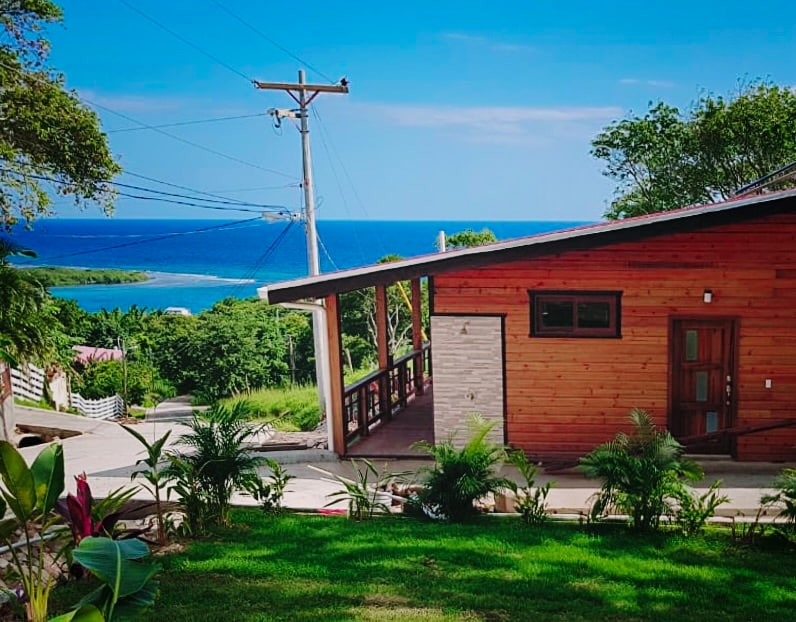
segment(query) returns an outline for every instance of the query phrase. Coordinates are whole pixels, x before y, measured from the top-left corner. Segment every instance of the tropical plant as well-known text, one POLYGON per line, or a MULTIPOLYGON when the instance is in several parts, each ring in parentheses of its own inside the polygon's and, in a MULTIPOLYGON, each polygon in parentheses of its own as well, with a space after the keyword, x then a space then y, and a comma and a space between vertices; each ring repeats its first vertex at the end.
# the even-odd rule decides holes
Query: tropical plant
POLYGON ((394 478, 397 474, 379 472, 369 460, 363 459, 359 461, 352 459, 351 463, 356 476, 355 481, 335 474, 334 479, 344 487, 326 496, 333 499, 325 507, 333 505, 342 500, 347 502, 349 519, 360 521, 371 519, 376 512, 389 512, 389 508, 383 501, 384 489, 389 481, 394 478))
POLYGON ((707 521, 715 515, 717 508, 721 505, 729 502, 729 497, 720 493, 722 481, 718 480, 713 482, 707 491, 701 494, 684 485, 675 490, 673 496, 677 503, 677 507, 675 511, 675 519, 684 536, 693 536, 701 532, 707 521))
POLYGON ((661 516, 670 514, 675 496, 681 489, 684 481, 696 481, 702 477, 702 471, 698 464, 683 457, 683 448, 668 431, 657 430, 648 413, 640 409, 633 409, 630 414, 633 430, 631 434, 619 432, 613 440, 601 445, 580 460, 580 468, 587 477, 602 480, 601 490, 597 493, 591 509, 591 519, 598 520, 606 514, 615 510, 629 515, 631 524, 636 530, 654 530, 658 528, 661 516))
POLYGON ((190 431, 179 437, 179 442, 193 451, 179 455, 180 459, 192 467, 193 477, 200 493, 199 497, 207 504, 207 516, 218 525, 230 526, 230 503, 232 495, 236 490, 244 490, 254 477, 258 477, 256 471, 261 461, 246 450, 245 443, 258 432, 259 427, 248 423, 250 413, 245 403, 238 403, 229 408, 217 403, 206 412, 204 419, 195 414, 190 423, 184 424, 190 431))
POLYGON ((166 489, 167 499, 171 499, 173 493, 176 498, 180 511, 180 516, 176 517, 172 513, 165 516, 165 528, 167 532, 186 537, 197 537, 205 534, 209 523, 209 504, 206 499, 206 493, 202 490, 197 471, 197 466, 178 456, 166 454, 169 464, 163 473, 168 483, 166 489))
MULTIPOLYGON (((46 621, 49 598, 55 579, 47 572, 46 563, 48 541, 58 537, 58 531, 53 529, 59 519, 53 512, 57 500, 64 489, 64 460, 62 447, 57 444, 51 445, 43 450, 29 467, 17 449, 7 441, 0 441, 0 476, 4 486, 0 508, 0 517, 10 509, 12 516, 0 521, 0 537, 7 545, 12 557, 12 564, 22 583, 27 619, 32 622, 46 621), (22 553, 18 552, 16 543, 10 540, 18 529, 22 532, 22 553)), ((60 556, 62 548, 55 544, 55 560, 60 556)))
POLYGON ((777 492, 764 495, 761 499, 761 503, 765 505, 772 505, 776 504, 780 506, 779 516, 785 519, 787 529, 792 532, 796 532, 796 469, 792 468, 785 468, 780 473, 772 484, 772 488, 777 492))
POLYGON ((539 471, 533 464, 529 462, 524 452, 520 451, 508 452, 508 460, 519 472, 525 481, 524 485, 520 487, 515 485, 513 489, 518 495, 515 505, 515 510, 519 513, 526 524, 533 525, 543 524, 547 517, 547 506, 546 502, 550 489, 554 486, 554 482, 548 482, 541 486, 536 486, 536 477, 539 471))
POLYGON ((268 483, 259 477, 252 477, 250 481, 244 484, 247 491, 260 505, 261 509, 268 514, 279 515, 284 510, 282 505, 284 494, 289 483, 294 477, 282 465, 270 458, 266 458, 262 461, 270 469, 271 473, 268 477, 268 483))
POLYGON ((106 622, 111 622, 117 613, 124 614, 151 606, 156 598, 158 583, 153 577, 162 569, 160 565, 141 561, 150 554, 146 544, 138 540, 116 540, 100 537, 88 537, 83 540, 73 553, 75 559, 103 584, 82 599, 74 608, 78 611, 88 605, 95 605, 102 614, 106 622))
POLYGON ((59 499, 55 505, 55 511, 63 517, 72 532, 75 546, 79 544, 83 539, 91 536, 98 537, 102 536, 121 539, 136 537, 146 532, 148 528, 119 529, 119 524, 133 511, 140 511, 141 505, 131 501, 136 492, 136 488, 120 488, 110 492, 105 498, 98 502, 94 501, 86 474, 84 473, 75 477, 76 483, 76 494, 68 493, 66 499, 59 499))
POLYGON ((461 449, 457 448, 452 434, 447 440, 435 445, 424 441, 416 443, 412 446, 432 456, 435 462, 434 466, 421 469, 418 474, 424 487, 419 496, 421 503, 434 512, 453 522, 465 521, 478 513, 474 503, 489 494, 505 489, 512 489, 515 485, 511 480, 498 476, 498 471, 506 458, 505 448, 488 440, 488 435, 495 426, 495 422, 488 422, 478 415, 473 415, 470 421, 471 436, 461 449))
POLYGON ((135 466, 142 465, 146 467, 134 471, 131 476, 131 480, 141 476, 147 483, 142 486, 154 497, 156 514, 158 544, 164 546, 167 542, 162 501, 162 492, 165 487, 167 478, 160 466, 165 459, 164 450, 172 430, 170 430, 151 444, 138 432, 127 426, 122 426, 125 430, 138 440, 147 452, 147 457, 138 460, 135 466))

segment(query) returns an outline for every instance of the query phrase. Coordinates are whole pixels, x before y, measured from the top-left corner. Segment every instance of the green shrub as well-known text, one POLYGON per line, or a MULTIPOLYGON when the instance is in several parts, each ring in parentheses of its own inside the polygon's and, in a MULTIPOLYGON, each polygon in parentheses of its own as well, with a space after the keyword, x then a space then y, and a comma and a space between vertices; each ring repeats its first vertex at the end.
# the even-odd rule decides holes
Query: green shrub
POLYGON ((290 481, 296 478, 287 472, 285 468, 273 459, 266 458, 262 461, 272 471, 265 482, 261 477, 254 477, 244 484, 246 491, 259 503, 261 508, 265 513, 273 515, 280 515, 284 509, 282 505, 284 494, 290 481))
POLYGON ((675 512, 675 518, 684 536, 693 536, 702 531, 708 519, 714 516, 717 508, 723 504, 729 502, 729 497, 720 494, 721 480, 716 480, 706 492, 700 495, 695 491, 684 485, 674 491, 674 497, 677 502, 678 506, 675 512))
POLYGON ((326 495, 333 499, 326 507, 333 505, 340 499, 348 502, 348 517, 358 521, 371 519, 376 512, 388 513, 390 508, 383 502, 383 491, 387 483, 396 475, 389 473, 380 473, 368 459, 357 461, 352 458, 351 462, 356 475, 356 481, 335 475, 335 480, 343 485, 343 489, 326 495))
POLYGON ((506 458, 505 449, 486 438, 495 425, 474 414, 470 422, 472 436, 460 450, 456 448, 453 436, 436 445, 423 441, 412 445, 431 456, 435 462, 434 466, 421 469, 418 474, 425 488, 419 493, 420 502, 434 513, 439 514, 453 522, 463 522, 477 514, 476 502, 487 495, 507 488, 514 489, 516 484, 496 474, 506 458))
POLYGON ((634 408, 629 415, 634 429, 630 435, 620 431, 613 440, 598 447, 580 460, 580 468, 588 478, 602 479, 602 486, 591 509, 591 520, 598 520, 611 511, 628 514, 633 528, 640 530, 654 530, 659 527, 660 516, 672 514, 672 503, 682 488, 684 480, 696 481, 702 477, 702 471, 698 464, 683 458, 683 447, 667 432, 658 431, 647 412, 634 408))
POLYGON ((784 468, 772 484, 772 487, 777 491, 773 494, 765 495, 761 498, 761 503, 766 505, 781 504, 782 507, 778 515, 786 520, 786 530, 792 532, 792 534, 796 533, 796 469, 790 468, 784 468))
MULTIPOLYGON (((125 384, 124 376, 125 372, 123 362, 116 360, 90 362, 78 375, 73 386, 73 390, 87 399, 99 399, 118 394, 124 396, 125 384)), ((173 386, 159 377, 156 369, 149 363, 142 360, 127 362, 127 382, 126 386, 128 399, 131 404, 146 405, 151 405, 157 402, 158 398, 173 397, 176 392, 173 386)))
POLYGON ((279 430, 286 431, 307 431, 315 429, 320 422, 321 414, 317 390, 314 385, 304 385, 285 388, 268 388, 253 390, 224 400, 220 403, 230 407, 238 403, 243 403, 252 418, 269 423, 279 430))
POLYGON ((257 433, 257 427, 247 422, 251 415, 244 403, 238 403, 230 408, 218 403, 207 411, 203 419, 195 415, 192 421, 185 425, 189 431, 179 437, 179 443, 190 449, 190 453, 178 455, 163 475, 172 478, 180 489, 174 488, 184 505, 197 502, 205 506, 199 509, 202 517, 220 526, 229 526, 230 520, 231 498, 234 492, 244 490, 250 485, 253 478, 259 478, 256 469, 261 462, 258 458, 251 456, 244 444, 257 433))
POLYGON ((520 493, 515 504, 515 510, 520 513, 524 522, 529 525, 536 525, 541 524, 547 519, 546 508, 546 501, 550 490, 554 485, 553 481, 540 486, 536 486, 536 476, 539 470, 529 462, 524 452, 520 451, 515 451, 508 454, 508 460, 518 470, 525 481, 525 486, 514 488, 515 493, 520 493))

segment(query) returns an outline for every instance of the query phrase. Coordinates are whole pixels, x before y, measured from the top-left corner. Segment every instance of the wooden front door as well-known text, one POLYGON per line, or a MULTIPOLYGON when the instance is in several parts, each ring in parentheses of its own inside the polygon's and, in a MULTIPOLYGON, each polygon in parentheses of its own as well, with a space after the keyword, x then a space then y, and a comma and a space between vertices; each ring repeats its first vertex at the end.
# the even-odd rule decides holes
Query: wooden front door
MULTIPOLYGON (((735 336, 735 321, 722 319, 683 319, 673 321, 671 340, 672 347, 671 408, 669 425, 672 433, 677 439, 687 439, 719 432, 732 426, 735 380, 734 376, 735 336)), ((726 436, 718 435, 702 441, 686 443, 690 452, 698 453, 730 453, 732 449, 730 439, 726 436)))

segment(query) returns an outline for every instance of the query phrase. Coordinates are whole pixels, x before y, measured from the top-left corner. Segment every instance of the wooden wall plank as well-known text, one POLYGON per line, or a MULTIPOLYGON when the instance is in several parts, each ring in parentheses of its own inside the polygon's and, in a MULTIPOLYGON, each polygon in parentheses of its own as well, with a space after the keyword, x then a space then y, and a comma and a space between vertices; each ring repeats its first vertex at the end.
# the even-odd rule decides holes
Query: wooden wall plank
MULTIPOLYGON (((533 453, 584 453, 628 425, 628 411, 633 407, 647 408, 660 425, 667 424, 669 377, 669 321, 672 316, 734 317, 739 319, 739 376, 735 381, 739 425, 796 417, 796 222, 796 214, 781 214, 760 220, 592 249, 436 275, 434 281, 435 313, 506 313, 506 392, 509 442, 533 453), (529 290, 622 290, 622 339, 530 338, 529 290), (713 291, 713 303, 705 304, 701 298, 705 288, 713 291), (764 387, 765 377, 774 381, 771 390, 764 387)), ((739 459, 796 459, 796 430, 772 430, 738 440, 739 459)))

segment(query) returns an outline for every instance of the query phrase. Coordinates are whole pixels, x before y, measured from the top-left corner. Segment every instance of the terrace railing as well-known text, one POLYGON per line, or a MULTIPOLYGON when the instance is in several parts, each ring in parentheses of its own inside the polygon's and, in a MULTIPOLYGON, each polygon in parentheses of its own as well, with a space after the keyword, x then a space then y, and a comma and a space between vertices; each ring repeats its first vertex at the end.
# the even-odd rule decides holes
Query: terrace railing
POLYGON ((346 445, 360 437, 368 436, 375 425, 388 420, 399 413, 415 395, 421 394, 431 377, 431 350, 430 343, 425 343, 421 349, 413 351, 394 361, 389 368, 377 371, 346 387, 344 391, 344 424, 346 445))

